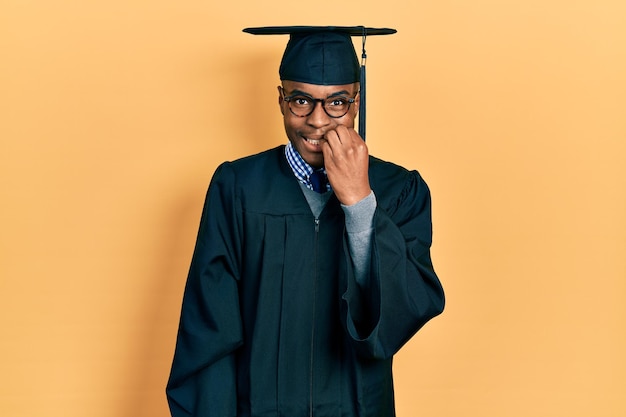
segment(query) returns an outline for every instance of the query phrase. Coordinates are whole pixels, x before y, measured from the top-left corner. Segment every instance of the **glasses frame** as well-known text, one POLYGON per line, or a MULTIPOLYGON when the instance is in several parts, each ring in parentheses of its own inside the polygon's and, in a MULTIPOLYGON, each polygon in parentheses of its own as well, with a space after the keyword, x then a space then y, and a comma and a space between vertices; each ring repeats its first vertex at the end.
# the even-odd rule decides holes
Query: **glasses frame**
POLYGON ((280 87, 281 94, 284 101, 287 102, 289 110, 294 116, 299 117, 307 117, 311 115, 315 110, 318 103, 321 103, 323 111, 330 117, 335 119, 340 118, 346 115, 349 111, 352 104, 356 102, 356 96, 358 95, 359 91, 355 93, 354 97, 346 97, 340 96, 332 97, 328 97, 324 99, 316 98, 301 93, 290 96, 286 96, 285 92, 283 87, 280 87), (329 114, 326 108, 325 104, 328 100, 332 100, 334 99, 342 99, 347 100, 348 104, 346 110, 343 114, 335 116, 329 114), (300 115, 294 112, 291 106, 291 102, 293 99, 303 97, 313 102, 313 105, 311 109, 308 113, 304 115, 300 115))

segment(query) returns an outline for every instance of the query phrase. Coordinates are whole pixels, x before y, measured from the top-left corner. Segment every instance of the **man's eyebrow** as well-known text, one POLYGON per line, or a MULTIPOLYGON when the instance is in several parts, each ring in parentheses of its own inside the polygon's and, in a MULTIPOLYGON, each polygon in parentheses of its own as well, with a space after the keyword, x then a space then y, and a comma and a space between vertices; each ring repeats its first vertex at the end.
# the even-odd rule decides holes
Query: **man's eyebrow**
POLYGON ((328 96, 327 98, 341 96, 346 96, 350 94, 347 90, 343 90, 334 93, 328 96))
POLYGON ((312 98, 314 97, 310 94, 300 90, 295 89, 291 91, 289 95, 292 96, 301 95, 312 98))
MULTIPOLYGON (((305 92, 297 89, 295 89, 291 91, 289 95, 292 96, 300 95, 305 96, 311 98, 315 98, 310 94, 305 92)), ((345 96, 351 94, 346 90, 342 90, 337 92, 336 92, 329 95, 326 97, 328 98, 340 96, 345 96)))

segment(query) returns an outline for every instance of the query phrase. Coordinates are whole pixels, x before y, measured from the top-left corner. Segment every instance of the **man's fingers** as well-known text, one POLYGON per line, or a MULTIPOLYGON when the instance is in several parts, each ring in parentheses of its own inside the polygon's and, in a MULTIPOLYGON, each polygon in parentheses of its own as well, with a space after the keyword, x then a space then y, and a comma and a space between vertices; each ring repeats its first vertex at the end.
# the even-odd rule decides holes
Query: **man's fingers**
POLYGON ((322 152, 324 156, 324 165, 328 168, 329 163, 332 163, 333 157, 333 151, 331 146, 328 140, 325 140, 321 142, 321 146, 322 152))
POLYGON ((335 146, 339 146, 341 143, 341 139, 340 141, 339 135, 336 130, 331 130, 327 132, 326 132, 324 136, 327 142, 331 147, 335 146))

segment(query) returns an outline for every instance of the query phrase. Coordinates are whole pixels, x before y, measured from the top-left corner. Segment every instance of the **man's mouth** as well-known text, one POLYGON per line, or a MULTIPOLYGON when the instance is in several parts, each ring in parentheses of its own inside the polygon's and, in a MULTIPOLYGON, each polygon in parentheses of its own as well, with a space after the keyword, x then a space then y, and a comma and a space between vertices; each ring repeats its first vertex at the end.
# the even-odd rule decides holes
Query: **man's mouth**
POLYGON ((317 146, 321 145, 322 141, 326 139, 323 138, 320 138, 316 139, 310 138, 303 136, 301 136, 305 141, 315 146, 317 146))

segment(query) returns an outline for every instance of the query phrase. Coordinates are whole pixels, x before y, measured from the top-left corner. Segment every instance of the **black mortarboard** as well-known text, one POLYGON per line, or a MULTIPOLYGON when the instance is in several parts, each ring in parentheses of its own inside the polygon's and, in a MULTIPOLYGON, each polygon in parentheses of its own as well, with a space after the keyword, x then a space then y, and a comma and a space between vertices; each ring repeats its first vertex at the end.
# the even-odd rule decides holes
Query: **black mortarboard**
POLYGON ((257 35, 289 34, 290 38, 284 53, 279 70, 280 79, 319 85, 342 85, 360 81, 359 134, 365 140, 365 104, 366 94, 365 63, 366 59, 365 42, 367 36, 378 35, 384 35, 396 33, 396 29, 380 28, 371 28, 360 26, 276 26, 270 27, 245 28, 244 32, 257 35), (362 36, 362 60, 360 65, 352 42, 351 36, 362 36))

